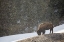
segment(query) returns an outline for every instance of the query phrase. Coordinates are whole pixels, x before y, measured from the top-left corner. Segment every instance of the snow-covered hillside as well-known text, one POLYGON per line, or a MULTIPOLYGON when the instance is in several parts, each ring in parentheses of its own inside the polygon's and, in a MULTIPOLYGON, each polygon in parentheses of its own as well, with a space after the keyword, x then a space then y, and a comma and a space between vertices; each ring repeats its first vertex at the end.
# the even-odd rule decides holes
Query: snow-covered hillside
MULTIPOLYGON (((37 33, 35 32, 31 33, 21 34, 12 35, 8 36, 0 37, 0 42, 16 42, 14 41, 25 39, 31 37, 37 36, 37 33)), ((55 32, 53 33, 62 33, 63 32, 64 34, 64 24, 62 24, 62 25, 54 27, 53 31, 55 32)), ((50 30, 46 30, 46 33, 44 34, 49 34, 50 32, 50 30)))

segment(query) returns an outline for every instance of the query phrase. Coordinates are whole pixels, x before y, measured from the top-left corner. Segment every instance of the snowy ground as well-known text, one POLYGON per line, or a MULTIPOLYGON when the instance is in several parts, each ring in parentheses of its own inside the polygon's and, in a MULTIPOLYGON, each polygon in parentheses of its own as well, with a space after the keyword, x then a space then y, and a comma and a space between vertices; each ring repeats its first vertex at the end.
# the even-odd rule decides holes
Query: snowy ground
MULTIPOLYGON (((35 32, 31 33, 21 34, 12 35, 8 36, 0 37, 0 42, 14 42, 18 40, 22 40, 27 38, 37 36, 37 33, 35 32)), ((64 34, 64 24, 62 24, 62 25, 54 27, 53 31, 55 32, 53 33, 62 33, 63 32, 64 34)), ((49 34, 50 31, 48 30, 46 30, 46 34, 49 34)))

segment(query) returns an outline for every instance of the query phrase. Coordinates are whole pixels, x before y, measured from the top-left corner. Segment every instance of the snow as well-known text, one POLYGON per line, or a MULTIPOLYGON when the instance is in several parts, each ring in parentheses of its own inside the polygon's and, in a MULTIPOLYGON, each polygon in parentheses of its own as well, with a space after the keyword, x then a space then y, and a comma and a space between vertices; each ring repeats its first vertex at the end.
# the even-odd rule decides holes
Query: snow
MULTIPOLYGON (((37 33, 35 32, 33 32, 31 33, 20 34, 12 35, 8 36, 0 37, 0 42, 15 42, 19 40, 21 40, 32 37, 37 36, 37 33)), ((54 27, 53 31, 55 32, 53 33, 64 33, 64 24, 54 27)), ((50 32, 50 30, 46 30, 46 33, 44 34, 49 34, 50 32)))
POLYGON ((30 37, 36 36, 38 34, 34 33, 27 33, 25 34, 19 34, 13 35, 2 37, 0 37, 0 42, 10 42, 16 40, 24 39, 30 37))
POLYGON ((54 33, 64 33, 64 29, 56 32, 54 33))

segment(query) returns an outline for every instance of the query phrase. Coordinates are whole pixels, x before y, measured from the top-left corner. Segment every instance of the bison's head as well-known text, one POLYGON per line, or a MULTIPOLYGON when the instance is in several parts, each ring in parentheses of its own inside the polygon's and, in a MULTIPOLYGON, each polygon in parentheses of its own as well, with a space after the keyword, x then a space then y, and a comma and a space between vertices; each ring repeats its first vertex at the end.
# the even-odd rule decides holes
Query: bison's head
POLYGON ((37 31, 37 34, 40 35, 41 35, 41 33, 38 29, 37 31))

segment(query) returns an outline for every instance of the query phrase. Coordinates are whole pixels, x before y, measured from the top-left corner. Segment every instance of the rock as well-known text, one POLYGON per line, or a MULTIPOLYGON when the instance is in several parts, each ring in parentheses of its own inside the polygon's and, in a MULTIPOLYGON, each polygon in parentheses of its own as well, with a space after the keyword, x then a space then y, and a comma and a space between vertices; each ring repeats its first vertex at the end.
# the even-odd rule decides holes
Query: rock
POLYGON ((64 42, 64 33, 55 33, 53 34, 45 34, 34 37, 25 39, 23 40, 22 40, 16 42, 64 42))

